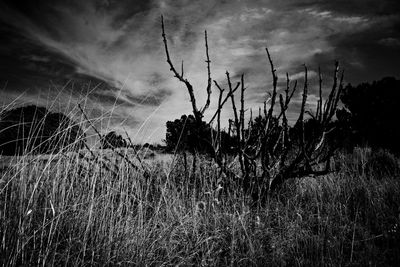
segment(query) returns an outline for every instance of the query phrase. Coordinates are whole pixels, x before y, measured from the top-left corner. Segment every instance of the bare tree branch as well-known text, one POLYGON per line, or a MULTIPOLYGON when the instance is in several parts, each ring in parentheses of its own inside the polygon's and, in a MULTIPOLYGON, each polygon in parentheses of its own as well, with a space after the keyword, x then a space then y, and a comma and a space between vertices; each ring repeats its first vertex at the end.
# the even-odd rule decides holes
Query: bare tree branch
POLYGON ((206 88, 207 94, 207 98, 206 103, 201 112, 203 115, 205 111, 206 110, 207 110, 210 104, 210 99, 212 91, 211 86, 212 88, 212 83, 210 65, 211 62, 209 56, 208 40, 207 35, 207 31, 205 31, 205 40, 206 54, 207 72, 208 79, 207 80, 207 90, 206 88))
POLYGON ((241 77, 241 99, 240 116, 240 120, 239 122, 241 130, 241 144, 243 150, 245 136, 244 119, 244 112, 245 114, 244 107, 244 93, 245 89, 244 84, 244 74, 242 74, 241 77))
POLYGON ((197 121, 201 121, 202 117, 202 113, 200 112, 199 111, 196 104, 196 100, 194 94, 193 87, 188 80, 183 78, 183 62, 182 65, 182 75, 177 72, 172 62, 169 54, 168 45, 165 32, 165 29, 163 16, 161 16, 162 30, 162 34, 167 61, 170 67, 170 69, 174 74, 175 77, 180 81, 186 85, 190 98, 190 100, 192 104, 192 109, 194 114, 197 121))
MULTIPOLYGON (((211 124, 213 122, 217 115, 221 110, 225 104, 231 96, 231 95, 235 93, 235 91, 239 88, 240 84, 240 82, 238 82, 233 90, 228 92, 228 93, 224 99, 218 107, 217 110, 212 117, 208 123, 209 124, 211 124)), ((225 90, 221 88, 218 83, 214 80, 214 82, 217 88, 221 91, 225 90)))
POLYGON ((332 89, 326 101, 324 106, 323 123, 326 124, 326 122, 333 104, 335 93, 337 86, 338 74, 339 68, 339 64, 336 60, 335 64, 334 75, 333 74, 334 78, 332 89))
POLYGON ((273 112, 275 104, 277 92, 277 82, 278 78, 276 74, 276 70, 274 67, 274 65, 270 54, 268 48, 266 48, 266 50, 268 57, 269 62, 271 67, 271 71, 273 79, 273 89, 272 93, 271 100, 270 108, 269 108, 266 120, 265 133, 268 132, 271 119, 272 119, 273 112))
POLYGON ((318 70, 319 80, 319 99, 318 101, 316 115, 316 119, 320 122, 321 122, 322 116, 322 79, 321 70, 319 66, 318 70))

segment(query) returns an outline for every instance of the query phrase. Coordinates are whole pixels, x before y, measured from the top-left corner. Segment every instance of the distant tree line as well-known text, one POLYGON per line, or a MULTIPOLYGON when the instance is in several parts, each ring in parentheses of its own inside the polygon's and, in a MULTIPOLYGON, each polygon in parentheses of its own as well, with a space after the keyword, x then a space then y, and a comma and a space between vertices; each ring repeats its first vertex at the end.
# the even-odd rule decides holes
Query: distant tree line
MULTIPOLYGON (((214 152, 213 142, 214 142, 218 132, 205 122, 198 124, 193 115, 182 115, 181 118, 166 123, 166 138, 164 141, 168 152, 181 151, 196 152, 198 153, 209 154, 214 152)), ((236 130, 233 121, 229 121, 229 127, 221 132, 221 151, 228 154, 235 151, 238 147, 238 143, 235 134, 236 130)), ((250 125, 245 130, 245 135, 249 137, 247 141, 249 149, 257 144, 259 136, 265 124, 265 116, 259 115, 253 119, 250 125)), ((274 133, 272 133, 271 140, 273 140, 279 136, 281 128, 278 124, 278 119, 274 116, 270 124, 276 125, 274 133)), ((312 137, 312 132, 315 126, 312 119, 306 121, 305 125, 305 129, 308 138, 312 137)), ((297 126, 293 126, 290 131, 290 136, 297 136, 299 130, 297 126)))
POLYGON ((395 153, 400 153, 400 129, 399 125, 400 120, 398 111, 400 95, 400 81, 392 77, 387 77, 380 80, 369 83, 362 83, 354 87, 350 84, 345 87, 341 98, 344 108, 337 111, 337 117, 341 127, 341 135, 346 135, 346 142, 348 146, 368 146, 374 148, 382 148, 390 150, 395 153))
MULTIPOLYGON (((167 151, 171 152, 178 151, 183 151, 203 153, 213 153, 213 136, 216 136, 216 131, 210 125, 203 121, 200 123, 197 122, 194 116, 190 114, 191 115, 182 115, 181 118, 173 121, 168 121, 166 124, 166 137, 165 142, 167 151)), ((228 152, 236 145, 235 141, 226 131, 222 131, 222 151, 228 152)))
POLYGON ((100 142, 100 149, 105 149, 126 148, 132 148, 137 151, 138 151, 144 148, 153 150, 162 151, 164 150, 164 147, 160 145, 155 145, 147 143, 143 144, 133 144, 129 138, 127 139, 124 138, 115 131, 111 131, 101 137, 100 142))
MULTIPOLYGON (((368 146, 374 148, 382 148, 390 150, 395 153, 400 153, 400 127, 397 125, 400 120, 397 110, 400 97, 400 81, 392 77, 388 77, 371 83, 363 83, 356 86, 349 84, 343 90, 341 96, 341 100, 343 107, 337 110, 336 115, 337 119, 331 122, 332 130, 327 137, 330 145, 344 148, 350 150, 357 146, 368 146)), ((204 122, 197 124, 194 115, 182 115, 181 118, 166 123, 166 139, 164 140, 169 151, 196 151, 200 153, 212 153, 213 149, 212 144, 212 136, 216 135, 215 131, 211 126, 204 122)), ((265 118, 262 116, 257 116, 246 130, 251 132, 248 143, 256 142, 265 118)), ((232 136, 235 131, 233 124, 231 130, 222 131, 222 150, 228 152, 237 145, 236 139, 232 136)), ((318 132, 316 128, 318 124, 312 116, 304 123, 305 137, 313 139, 313 132, 318 132)), ((298 130, 295 124, 290 131, 290 136, 296 136, 298 130)), ((277 118, 275 118, 272 123, 277 123, 277 118)), ((280 134, 278 126, 276 134, 280 134)))
MULTIPOLYGON (((29 105, 7 110, 0 111, 0 155, 5 155, 9 156, 13 155, 34 154, 43 154, 56 153, 64 149, 69 150, 85 148, 86 136, 80 125, 63 113, 50 112, 47 108, 33 105, 29 105)), ((133 145, 114 131, 111 131, 106 134, 100 136, 100 149, 126 148, 131 147, 139 151, 143 146, 159 150, 163 149, 146 143, 145 145, 133 145)))

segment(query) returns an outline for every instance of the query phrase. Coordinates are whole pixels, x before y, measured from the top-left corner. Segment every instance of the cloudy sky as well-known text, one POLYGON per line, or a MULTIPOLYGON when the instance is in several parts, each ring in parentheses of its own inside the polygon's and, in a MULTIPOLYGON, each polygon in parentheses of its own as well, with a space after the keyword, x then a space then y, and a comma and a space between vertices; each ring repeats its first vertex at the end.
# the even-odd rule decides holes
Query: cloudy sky
MULTIPOLYGON (((105 131, 126 129, 135 142, 160 142, 165 136, 165 122, 190 113, 191 108, 186 88, 173 77, 166 62, 161 35, 160 14, 164 15, 172 60, 179 69, 183 59, 186 77, 193 84, 199 105, 205 103, 207 82, 205 61, 204 30, 208 30, 212 77, 226 88, 225 71, 229 71, 234 79, 238 79, 241 74, 245 74, 247 106, 255 109, 262 104, 271 88, 271 78, 265 47, 269 48, 280 77, 279 87, 283 86, 285 73, 289 72, 291 79, 302 79, 304 62, 309 66, 311 83, 316 83, 318 66, 322 67, 325 86, 330 87, 334 60, 339 60, 346 73, 345 81, 353 84, 380 79, 385 76, 400 77, 400 4, 398 0, 245 0, 145 0, 92 0, 44 1, 2 0, 0 4, 0 105, 35 103, 67 112, 74 111, 78 102, 84 105, 92 118, 102 118, 100 127, 105 131)), ((217 89, 213 88, 212 104, 205 118, 209 117, 216 105, 217 89)), ((310 109, 315 102, 315 86, 311 86, 309 101, 310 109)), ((230 116, 229 105, 223 115, 224 121, 230 116)), ((294 107, 300 98, 300 90, 294 100, 294 107)), ((295 119, 295 107, 289 117, 295 119)))

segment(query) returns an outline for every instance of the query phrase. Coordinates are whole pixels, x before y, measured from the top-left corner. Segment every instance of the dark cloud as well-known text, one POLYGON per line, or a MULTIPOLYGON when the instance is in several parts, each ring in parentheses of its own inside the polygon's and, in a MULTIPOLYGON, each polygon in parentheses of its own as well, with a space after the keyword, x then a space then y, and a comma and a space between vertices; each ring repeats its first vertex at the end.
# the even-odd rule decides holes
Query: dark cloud
POLYGON ((91 95, 91 98, 101 103, 111 107, 116 106, 121 107, 132 107, 136 106, 134 104, 119 97, 114 96, 109 94, 109 92, 104 93, 100 93, 96 92, 91 95))
POLYGON ((2 63, 0 66, 0 82, 8 84, 3 90, 10 91, 29 91, 31 94, 39 90, 44 89, 49 87, 50 83, 54 85, 63 86, 69 83, 73 84, 72 88, 78 93, 85 95, 93 89, 96 85, 98 90, 112 90, 113 86, 109 85, 107 80, 77 72, 77 63, 66 56, 44 47, 23 35, 10 26, 2 25, 0 33, 8 37, 0 45, 0 55, 2 63))
MULTIPOLYGON (((316 54, 309 60, 312 65, 330 66, 334 60, 339 60, 346 73, 346 81, 356 83, 376 80, 386 76, 399 76, 398 63, 400 59, 400 33, 399 28, 400 18, 394 16, 389 16, 367 17, 369 25, 364 30, 355 32, 350 34, 343 34, 339 32, 329 35, 327 39, 334 49, 329 53, 320 52, 316 54)), ((325 72, 325 74, 331 74, 331 72, 325 72)))
POLYGON ((100 86, 98 86, 97 92, 91 94, 89 97, 97 101, 110 106, 126 107, 130 108, 140 106, 157 106, 161 104, 167 97, 171 96, 172 92, 166 89, 159 89, 156 93, 152 94, 142 95, 134 95, 127 93, 127 94, 119 92, 119 90, 115 88, 111 89, 110 87, 105 87, 103 82, 100 86), (113 94, 109 93, 113 90, 113 94))
POLYGON ((39 45, 32 40, 23 35, 11 26, 5 25, 0 25, 0 34, 8 37, 0 43, 0 55, 2 64, 0 66, 0 80, 3 82, 7 81, 8 85, 6 90, 24 90, 30 88, 39 87, 48 85, 49 80, 64 80, 69 78, 75 71, 74 63, 70 60, 39 45))
POLYGON ((171 91, 167 89, 161 89, 156 92, 152 94, 143 95, 139 96, 129 95, 124 96, 132 103, 143 105, 158 106, 168 97, 172 95, 171 91))
MULTIPOLYGON (((282 10, 289 10, 307 8, 315 8, 323 10, 328 10, 341 13, 342 14, 348 14, 379 15, 398 14, 400 11, 400 5, 399 1, 395 0, 383 0, 379 1, 373 0, 332 0, 328 1, 324 0, 286 0, 284 1, 277 1, 274 4, 276 7, 282 10)), ((265 2, 267 1, 261 0, 260 2, 265 2)))

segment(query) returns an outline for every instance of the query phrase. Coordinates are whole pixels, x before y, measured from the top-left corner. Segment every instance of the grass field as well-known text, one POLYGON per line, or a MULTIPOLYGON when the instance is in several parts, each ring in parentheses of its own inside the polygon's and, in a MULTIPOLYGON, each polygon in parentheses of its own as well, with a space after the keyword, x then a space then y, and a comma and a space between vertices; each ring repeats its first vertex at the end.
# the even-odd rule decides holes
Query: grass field
POLYGON ((157 159, 145 161, 151 175, 144 175, 142 170, 134 170, 119 157, 110 153, 99 153, 99 158, 108 158, 109 170, 97 161, 83 158, 74 152, 49 156, 45 159, 38 157, 18 157, 7 167, 1 170, 0 195, 0 244, 1 265, 19 266, 48 265, 66 266, 83 265, 110 265, 167 266, 171 265, 232 266, 395 266, 400 260, 400 181, 398 159, 386 152, 372 152, 367 149, 356 149, 353 154, 338 153, 335 157, 334 166, 335 171, 325 176, 289 180, 282 190, 270 196, 265 205, 254 207, 238 188, 220 188, 217 166, 206 158, 199 156, 196 171, 185 170, 180 156, 163 156, 170 159, 166 164, 157 159))

